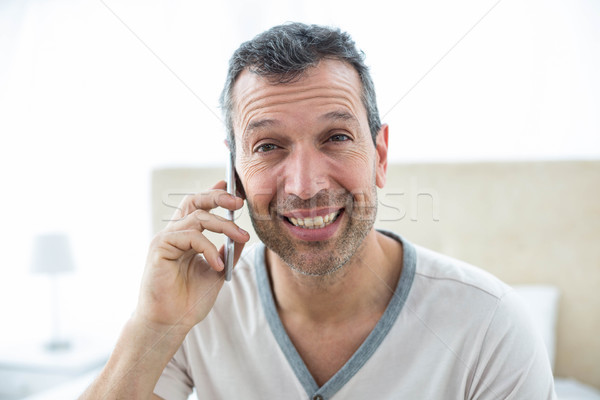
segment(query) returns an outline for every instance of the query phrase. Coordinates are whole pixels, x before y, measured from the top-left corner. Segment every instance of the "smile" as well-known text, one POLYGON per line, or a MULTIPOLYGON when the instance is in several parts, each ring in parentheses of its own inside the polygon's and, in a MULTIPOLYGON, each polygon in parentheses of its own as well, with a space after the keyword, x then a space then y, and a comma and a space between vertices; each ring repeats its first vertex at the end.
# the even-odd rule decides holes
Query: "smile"
POLYGON ((338 211, 322 216, 302 218, 287 217, 285 218, 295 226, 300 227, 304 229, 320 229, 325 227, 334 222, 342 210, 338 210, 338 211))

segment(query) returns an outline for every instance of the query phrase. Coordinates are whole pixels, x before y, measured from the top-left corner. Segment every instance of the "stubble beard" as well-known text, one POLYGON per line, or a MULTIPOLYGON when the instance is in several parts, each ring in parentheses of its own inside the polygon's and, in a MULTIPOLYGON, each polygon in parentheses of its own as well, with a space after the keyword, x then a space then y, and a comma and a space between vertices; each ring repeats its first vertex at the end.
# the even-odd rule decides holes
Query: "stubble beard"
POLYGON ((371 199, 368 203, 358 201, 356 196, 347 191, 332 193, 319 192, 316 196, 311 199, 304 201, 294 196, 286 199, 278 205, 276 197, 269 206, 269 216, 257 215, 249 201, 248 207, 255 232, 266 247, 275 253, 294 271, 306 276, 323 277, 332 276, 348 263, 360 248, 365 238, 373 227, 377 209, 377 194, 374 184, 369 194, 361 197, 371 199), (283 224, 288 223, 281 219, 281 214, 294 209, 307 209, 327 206, 340 206, 344 207, 343 217, 345 226, 341 227, 342 231, 336 238, 325 241, 301 241, 290 236, 283 224))

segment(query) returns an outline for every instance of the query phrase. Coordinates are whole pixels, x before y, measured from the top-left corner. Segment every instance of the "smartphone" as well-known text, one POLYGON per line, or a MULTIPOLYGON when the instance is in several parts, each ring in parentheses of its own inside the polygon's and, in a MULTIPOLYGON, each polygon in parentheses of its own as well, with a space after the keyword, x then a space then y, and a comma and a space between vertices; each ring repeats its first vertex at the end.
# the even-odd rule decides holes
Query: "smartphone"
MULTIPOLYGON (((226 242, 224 251, 225 261, 224 259, 225 269, 225 281, 231 281, 234 257, 234 241, 230 238, 226 236, 226 242)), ((230 151, 229 157, 229 161, 227 165, 226 176, 227 187, 227 191, 229 194, 236 195, 236 178, 233 154, 230 151)), ((232 221, 234 220, 234 211, 228 210, 227 213, 227 218, 232 221)))

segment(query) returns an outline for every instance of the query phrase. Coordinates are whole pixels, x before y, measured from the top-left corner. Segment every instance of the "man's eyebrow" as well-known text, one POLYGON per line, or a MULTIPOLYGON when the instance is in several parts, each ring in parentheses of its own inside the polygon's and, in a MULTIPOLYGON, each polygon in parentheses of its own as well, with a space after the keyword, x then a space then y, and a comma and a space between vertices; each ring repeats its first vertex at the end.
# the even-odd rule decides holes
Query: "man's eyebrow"
POLYGON ((257 119, 259 120, 254 120, 249 123, 244 132, 246 134, 248 134, 255 130, 261 129, 262 128, 280 124, 280 122, 276 120, 272 119, 257 119))
POLYGON ((332 111, 324 114, 319 117, 319 119, 323 120, 346 121, 358 124, 358 120, 352 113, 345 111, 339 110, 335 110, 337 111, 332 111))

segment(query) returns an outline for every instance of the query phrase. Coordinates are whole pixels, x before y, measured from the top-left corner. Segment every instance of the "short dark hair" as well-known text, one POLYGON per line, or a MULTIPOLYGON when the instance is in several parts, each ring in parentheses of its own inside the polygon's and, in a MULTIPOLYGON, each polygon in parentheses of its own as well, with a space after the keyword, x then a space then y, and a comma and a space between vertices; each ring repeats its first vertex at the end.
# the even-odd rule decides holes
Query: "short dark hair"
POLYGON ((268 78, 275 83, 290 83, 299 78, 308 68, 316 66, 323 59, 335 59, 346 62, 355 68, 362 82, 362 100, 366 110, 371 135, 374 143, 381 126, 373 81, 364 62, 365 54, 356 48, 355 44, 349 34, 336 28, 298 23, 287 23, 272 28, 243 43, 234 53, 229 62, 229 67, 225 85, 220 98, 220 104, 224 115, 227 132, 227 140, 231 150, 235 155, 235 144, 233 128, 233 104, 232 93, 235 82, 242 71, 247 68, 252 72, 268 78))

